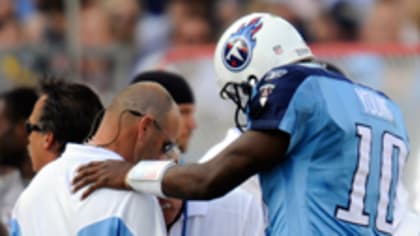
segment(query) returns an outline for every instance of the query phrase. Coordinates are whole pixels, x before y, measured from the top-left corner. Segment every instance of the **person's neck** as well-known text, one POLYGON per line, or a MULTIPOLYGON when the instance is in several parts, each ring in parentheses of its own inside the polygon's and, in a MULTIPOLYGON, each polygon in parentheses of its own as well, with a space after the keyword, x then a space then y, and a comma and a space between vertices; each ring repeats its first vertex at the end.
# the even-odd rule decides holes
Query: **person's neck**
POLYGON ((104 138, 98 138, 101 136, 95 136, 90 140, 88 144, 94 146, 104 148, 111 151, 116 153, 122 157, 125 160, 130 162, 132 154, 132 153, 129 152, 129 149, 125 148, 125 142, 121 143, 119 139, 118 138, 112 141, 113 142, 108 141, 112 139, 110 136, 108 139, 104 138))

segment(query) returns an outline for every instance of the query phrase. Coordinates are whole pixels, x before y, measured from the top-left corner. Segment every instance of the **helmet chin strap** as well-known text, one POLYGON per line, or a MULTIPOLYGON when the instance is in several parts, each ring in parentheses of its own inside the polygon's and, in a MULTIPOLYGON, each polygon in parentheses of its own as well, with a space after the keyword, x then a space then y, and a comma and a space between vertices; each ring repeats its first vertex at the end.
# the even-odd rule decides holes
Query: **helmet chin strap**
POLYGON ((230 99, 235 103, 236 107, 234 118, 235 124, 238 129, 242 132, 244 132, 244 130, 247 125, 240 122, 240 115, 241 111, 244 115, 246 113, 246 109, 250 101, 252 93, 252 89, 255 85, 257 80, 254 76, 250 76, 246 82, 239 83, 229 82, 224 86, 220 92, 220 96, 224 99, 230 99), (241 99, 246 96, 249 97, 245 103, 241 99))

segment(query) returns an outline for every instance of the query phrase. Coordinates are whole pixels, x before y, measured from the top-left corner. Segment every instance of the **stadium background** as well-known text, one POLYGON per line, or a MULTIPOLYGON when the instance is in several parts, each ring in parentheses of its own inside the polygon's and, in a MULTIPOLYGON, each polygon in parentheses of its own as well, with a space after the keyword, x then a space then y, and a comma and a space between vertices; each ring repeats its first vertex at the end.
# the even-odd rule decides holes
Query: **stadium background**
POLYGON ((127 85, 134 73, 154 68, 167 69, 181 73, 190 81, 196 94, 198 127, 194 134, 187 160, 195 161, 211 146, 223 138, 227 129, 233 125, 233 104, 219 99, 217 87, 215 83, 212 61, 214 46, 223 29, 239 16, 254 11, 267 11, 283 16, 295 25, 309 43, 315 54, 323 60, 337 64, 353 80, 383 91, 400 105, 406 119, 411 141, 411 153, 405 180, 413 197, 410 203, 420 212, 420 160, 420 134, 420 5, 417 0, 259 0, 219 0, 215 1, 159 0, 83 0, 79 1, 35 0, 2 0, 0 6, 0 92, 18 86, 33 86, 39 77, 46 75, 55 75, 88 83, 100 94, 105 104, 115 92, 127 85))

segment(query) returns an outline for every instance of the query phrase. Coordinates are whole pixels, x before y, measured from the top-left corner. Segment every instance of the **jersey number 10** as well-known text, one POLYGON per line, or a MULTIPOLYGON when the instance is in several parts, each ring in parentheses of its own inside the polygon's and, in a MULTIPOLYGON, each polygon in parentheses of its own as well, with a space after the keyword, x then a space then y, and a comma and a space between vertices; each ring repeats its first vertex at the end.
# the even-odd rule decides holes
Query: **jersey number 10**
MULTIPOLYGON (((377 204, 376 223, 377 230, 387 233, 393 233, 392 217, 386 217, 393 213, 395 199, 397 198, 397 186, 396 181, 400 180, 403 166, 408 153, 408 149, 404 141, 400 138, 388 132, 382 133, 382 152, 380 169, 379 200, 377 204), (392 193, 396 197, 392 198, 392 193), (397 158, 395 159, 396 154, 397 158)), ((336 213, 337 218, 351 223, 368 226, 369 224, 369 215, 364 211, 365 205, 365 197, 370 166, 372 139, 372 131, 370 127, 358 124, 356 127, 358 135, 360 139, 358 150, 358 163, 356 171, 353 177, 353 183, 349 198, 349 205, 347 208, 343 207, 338 207, 336 213)))

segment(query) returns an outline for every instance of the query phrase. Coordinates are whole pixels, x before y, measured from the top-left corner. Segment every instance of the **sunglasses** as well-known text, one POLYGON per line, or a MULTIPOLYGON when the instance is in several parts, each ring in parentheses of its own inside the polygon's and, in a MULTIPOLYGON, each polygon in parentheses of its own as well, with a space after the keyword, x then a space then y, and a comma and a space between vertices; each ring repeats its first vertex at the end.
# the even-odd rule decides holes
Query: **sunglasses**
MULTIPOLYGON (((168 141, 164 142, 161 148, 161 152, 169 159, 177 159, 180 153, 180 151, 177 144, 173 141, 172 141, 167 133, 159 124, 155 119, 153 119, 153 123, 156 128, 161 132, 162 132, 168 141)), ((128 109, 128 113, 129 111, 132 115, 140 117, 144 116, 144 114, 140 112, 133 110, 128 109)))
POLYGON ((25 129, 28 135, 33 132, 35 131, 36 132, 42 132, 44 131, 41 127, 40 125, 34 124, 29 123, 31 122, 26 122, 25 125, 25 129))

